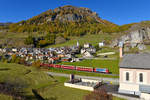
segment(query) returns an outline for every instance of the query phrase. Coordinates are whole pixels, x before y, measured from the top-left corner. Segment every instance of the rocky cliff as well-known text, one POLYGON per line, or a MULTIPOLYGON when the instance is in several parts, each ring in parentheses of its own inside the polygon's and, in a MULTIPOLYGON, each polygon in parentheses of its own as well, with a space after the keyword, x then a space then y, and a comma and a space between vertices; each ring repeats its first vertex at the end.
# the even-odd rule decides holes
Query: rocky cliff
POLYGON ((150 25, 149 27, 150 22, 142 22, 137 24, 136 24, 132 26, 129 30, 126 30, 122 36, 116 39, 112 42, 111 47, 113 47, 118 46, 120 41, 122 41, 124 44, 124 46, 133 47, 131 48, 138 47, 139 49, 143 49, 145 48, 145 44, 149 44, 150 42, 150 25))

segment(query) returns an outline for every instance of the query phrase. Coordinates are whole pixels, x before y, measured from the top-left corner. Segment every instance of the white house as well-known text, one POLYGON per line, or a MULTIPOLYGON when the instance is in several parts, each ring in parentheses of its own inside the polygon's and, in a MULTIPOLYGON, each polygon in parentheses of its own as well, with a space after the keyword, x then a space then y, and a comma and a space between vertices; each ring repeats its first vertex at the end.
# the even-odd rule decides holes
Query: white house
POLYGON ((84 48, 88 48, 92 47, 92 45, 88 43, 86 44, 84 44, 84 48))
POLYGON ((90 52, 86 51, 83 53, 83 57, 93 57, 93 56, 90 52))
POLYGON ((100 42, 99 45, 99 47, 103 47, 104 46, 104 42, 100 42))
POLYGON ((124 55, 122 60, 120 64, 120 81, 119 92, 121 93, 137 95, 146 100, 150 100, 150 54, 126 54, 128 55, 124 55))

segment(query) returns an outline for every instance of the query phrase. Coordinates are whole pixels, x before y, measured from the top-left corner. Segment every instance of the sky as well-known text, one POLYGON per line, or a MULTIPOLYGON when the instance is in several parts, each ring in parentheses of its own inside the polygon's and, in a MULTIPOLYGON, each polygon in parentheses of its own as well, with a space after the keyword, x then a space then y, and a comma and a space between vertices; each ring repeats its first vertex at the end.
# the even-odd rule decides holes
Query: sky
POLYGON ((0 0, 0 22, 18 22, 22 20, 26 20, 43 12, 49 9, 54 9, 61 6, 67 5, 71 5, 79 7, 86 7, 91 9, 92 11, 97 12, 100 18, 104 19, 119 25, 127 24, 137 22, 148 20, 150 20, 150 0, 0 0))

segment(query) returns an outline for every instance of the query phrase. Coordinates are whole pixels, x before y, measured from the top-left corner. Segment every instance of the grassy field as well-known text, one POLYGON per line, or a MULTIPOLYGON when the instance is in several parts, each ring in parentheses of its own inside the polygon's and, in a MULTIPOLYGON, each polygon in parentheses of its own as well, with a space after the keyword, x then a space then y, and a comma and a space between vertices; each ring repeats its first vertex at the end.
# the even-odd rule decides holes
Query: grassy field
POLYGON ((84 60, 80 62, 63 62, 59 64, 62 64, 67 65, 82 66, 90 67, 97 68, 108 68, 111 73, 112 71, 112 74, 118 74, 119 73, 119 69, 118 64, 119 64, 119 60, 97 60, 93 59, 91 60, 84 60))
POLYGON ((106 33, 104 34, 91 35, 87 35, 80 37, 70 37, 70 40, 64 43, 60 44, 52 45, 47 47, 57 47, 68 46, 72 46, 77 44, 77 41, 79 41, 79 44, 82 45, 86 43, 90 43, 94 46, 99 44, 97 43, 104 41, 105 39, 105 42, 109 42, 113 39, 116 38, 116 33, 111 34, 111 35, 106 33))
MULTIPOLYGON (((28 37, 29 33, 25 32, 23 33, 19 33, 5 32, 0 32, 0 44, 7 44, 9 48, 10 47, 22 47, 26 46, 24 43, 25 38, 28 37)), ((33 36, 38 37, 36 36, 40 36, 43 34, 33 33, 33 36)))
MULTIPOLYGON (((58 64, 66 65, 81 66, 87 67, 100 68, 105 68, 109 69, 110 73, 115 74, 119 74, 119 63, 118 52, 117 54, 109 56, 111 58, 116 58, 113 60, 106 60, 100 58, 102 57, 100 57, 97 59, 84 60, 79 62, 62 62, 58 64)), ((53 72, 59 72, 69 74, 75 74, 88 76, 92 76, 105 77, 118 78, 118 76, 114 76, 98 73, 93 73, 77 71, 71 70, 55 69, 51 68, 50 70, 53 72)))
MULTIPOLYGON (((44 98, 47 100, 83 100, 83 97, 89 93, 90 92, 86 91, 70 88, 62 86, 64 85, 62 84, 69 79, 62 77, 53 77, 53 78, 49 76, 44 72, 33 67, 26 67, 22 65, 14 64, 12 64, 0 63, 0 82, 9 81, 15 81, 21 82, 25 84, 28 84, 28 88, 27 86, 24 91, 26 91, 26 95, 33 97, 35 97, 34 96, 31 91, 33 89, 37 89, 38 93, 44 98), (26 72, 30 70, 32 72, 28 73, 26 72), (3 69, 8 69, 6 70, 1 70, 3 69)), ((0 94, 0 100, 12 100, 12 97, 6 95, 0 94)), ((115 98, 112 100, 123 100, 121 99, 115 98)), ((31 98, 31 100, 35 100, 37 99, 31 98)))
POLYGON ((10 70, 4 70, 0 72, 0 82, 7 81, 7 80, 16 81, 21 81, 29 85, 25 90, 27 93, 27 95, 29 95, 33 96, 31 89, 37 89, 40 94, 45 98, 49 99, 55 96, 58 98, 62 96, 65 96, 67 92, 69 93, 70 97, 66 96, 66 99, 56 99, 59 100, 70 100, 74 95, 78 97, 78 99, 73 99, 76 100, 81 100, 82 96, 89 92, 85 91, 82 91, 65 87, 64 88, 63 83, 67 80, 68 80, 67 78, 59 77, 52 78, 42 71, 36 69, 31 67, 26 67, 21 65, 15 64, 8 64, 0 63, 0 69, 8 68, 10 70), (55 90, 55 92, 53 92, 53 94, 51 94, 47 91, 51 91, 52 92, 51 89, 55 90), (27 70, 31 70, 31 72, 25 75, 25 74, 27 70), (60 92, 64 90, 65 88, 66 90, 66 92, 64 92, 60 93, 60 92), (57 95, 57 93, 59 93, 61 94, 57 95), (74 94, 70 93, 73 92, 74 94), (78 93, 80 94, 77 94, 78 93))
POLYGON ((5 94, 0 94, 0 100, 12 100, 14 99, 10 96, 4 95, 5 94))

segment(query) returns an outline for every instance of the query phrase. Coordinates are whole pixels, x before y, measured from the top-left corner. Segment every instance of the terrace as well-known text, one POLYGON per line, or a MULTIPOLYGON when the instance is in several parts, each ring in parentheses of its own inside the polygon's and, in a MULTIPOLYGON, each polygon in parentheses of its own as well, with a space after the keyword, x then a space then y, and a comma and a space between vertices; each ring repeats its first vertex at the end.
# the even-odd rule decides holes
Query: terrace
POLYGON ((74 76, 70 76, 71 78, 69 82, 65 82, 64 85, 65 86, 73 88, 83 89, 81 90, 95 91, 93 90, 101 86, 102 85, 102 81, 93 80, 85 79, 80 79, 82 78, 78 79, 74 79, 74 76))

